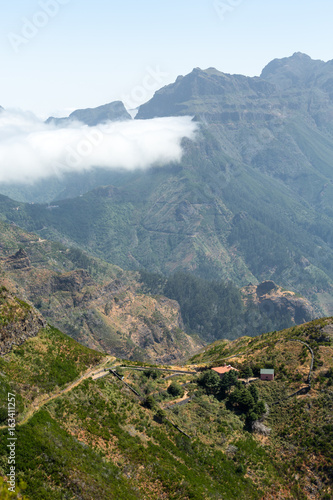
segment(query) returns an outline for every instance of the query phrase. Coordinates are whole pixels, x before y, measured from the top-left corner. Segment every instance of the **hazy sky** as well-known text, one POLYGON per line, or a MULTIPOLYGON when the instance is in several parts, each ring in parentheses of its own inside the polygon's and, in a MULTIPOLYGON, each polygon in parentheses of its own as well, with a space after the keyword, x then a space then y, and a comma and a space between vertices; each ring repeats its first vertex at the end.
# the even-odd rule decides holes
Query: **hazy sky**
POLYGON ((195 67, 207 68, 212 66, 224 72, 259 75, 263 67, 272 59, 291 55, 298 50, 316 59, 333 60, 332 32, 333 4, 331 0, 191 0, 13 0, 1 4, 0 31, 0 105, 6 108, 16 107, 33 111, 41 116, 68 114, 74 108, 93 107, 119 99, 134 107, 151 97, 155 90, 175 80, 178 75, 188 73, 195 67))

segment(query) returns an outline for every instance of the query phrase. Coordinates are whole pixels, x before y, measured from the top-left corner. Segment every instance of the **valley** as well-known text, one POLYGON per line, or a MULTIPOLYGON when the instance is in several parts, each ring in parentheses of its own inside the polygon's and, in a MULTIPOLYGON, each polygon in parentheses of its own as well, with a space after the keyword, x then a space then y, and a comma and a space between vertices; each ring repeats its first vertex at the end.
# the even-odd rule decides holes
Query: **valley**
MULTIPOLYGON (((234 341, 218 341, 193 357, 182 367, 145 364, 143 370, 134 370, 143 363, 112 358, 82 346, 52 327, 43 327, 30 338, 1 357, 1 390, 3 397, 8 391, 16 396, 16 419, 18 487, 24 498, 66 498, 74 494, 89 499, 93 497, 126 498, 176 499, 226 496, 230 498, 259 498, 273 496, 288 498, 328 498, 331 491, 332 452, 330 434, 332 430, 332 317, 279 332, 272 332, 253 338, 244 337, 234 341), (240 382, 233 378, 227 387, 218 376, 212 377, 210 367, 223 364, 226 360, 238 369, 240 382), (310 364, 309 352, 299 343, 289 342, 295 338, 312 346, 315 358, 311 389, 306 395, 287 397, 305 384, 310 364), (260 367, 274 366, 276 379, 271 382, 256 379, 260 367), (107 372, 103 377, 93 376, 108 367, 117 372, 117 376, 107 372), (243 385, 249 369, 254 376, 254 383, 243 385), (183 405, 173 405, 185 392, 188 398, 183 405), (179 370, 172 377, 158 368, 179 370), (139 397, 130 392, 126 384, 135 389, 139 397), (252 408, 262 412, 261 416, 254 415, 252 408)), ((1 424, 1 467, 6 475, 6 407, 0 408, 1 424)), ((9 322, 21 321, 19 315, 7 318, 9 322)), ((2 318, 5 301, 14 300, 8 295, 2 301, 2 318)))
POLYGON ((296 51, 291 57, 271 61, 257 78, 227 74, 212 68, 196 69, 157 90, 151 99, 129 112, 120 100, 43 120, 0 108, 0 120, 10 116, 11 130, 21 130, 26 156, 36 153, 41 133, 45 158, 31 168, 31 180, 0 181, 0 498, 30 500, 127 500, 294 499, 331 500, 333 493, 333 132, 333 66, 296 51), (56 138, 57 148, 66 137, 78 137, 97 133, 104 147, 92 150, 100 165, 83 153, 83 167, 49 161, 49 137, 56 138), (8 442, 15 439, 15 493, 8 490, 10 475, 8 442), (146 156, 146 147, 155 153, 163 144, 161 155, 146 156), (35 129, 25 136, 18 124, 35 129))
MULTIPOLYGON (((258 78, 224 74, 212 68, 203 71, 198 68, 158 91, 150 101, 142 105, 134 121, 144 121, 160 117, 191 115, 198 128, 195 140, 182 140, 183 156, 181 162, 163 166, 155 165, 147 170, 121 171, 96 168, 84 173, 72 173, 28 186, 2 184, 0 192, 23 201, 15 201, 0 195, 0 210, 3 220, 35 233, 41 237, 78 247, 125 270, 145 270, 167 274, 186 270, 204 278, 230 280, 240 287, 271 280, 286 289, 300 294, 309 300, 319 316, 332 314, 333 250, 332 189, 332 143, 331 116, 333 111, 331 97, 332 64, 313 60, 304 54, 296 53, 292 57, 271 61, 258 78)), ((95 119, 96 110, 86 110, 84 120, 95 119)))

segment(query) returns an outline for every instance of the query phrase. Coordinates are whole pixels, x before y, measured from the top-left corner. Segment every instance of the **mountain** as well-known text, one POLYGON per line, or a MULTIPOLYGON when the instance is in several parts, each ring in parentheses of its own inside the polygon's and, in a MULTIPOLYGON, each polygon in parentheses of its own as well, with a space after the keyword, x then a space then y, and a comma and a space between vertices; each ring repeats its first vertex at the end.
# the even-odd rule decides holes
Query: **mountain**
POLYGON ((174 84, 165 87, 157 92, 152 100, 140 107, 137 118, 142 119, 163 116, 191 114, 208 126, 209 131, 214 135, 222 150, 236 160, 253 167, 269 176, 281 181, 321 212, 332 216, 331 193, 332 175, 332 125, 333 103, 332 81, 333 75, 333 62, 314 61, 304 54, 295 53, 292 57, 273 61, 263 70, 261 77, 250 78, 239 75, 228 75, 211 68, 203 72, 198 68, 185 77, 179 77, 174 84))
POLYGON ((205 343, 222 338, 233 339, 245 334, 253 336, 272 329, 278 329, 302 323, 316 317, 308 301, 290 292, 284 291, 271 282, 240 290, 232 284, 205 280, 186 273, 177 273, 167 278, 163 276, 142 271, 138 273, 128 272, 94 257, 76 248, 69 248, 61 244, 46 240, 0 221, 2 239, 0 245, 0 282, 23 300, 30 301, 49 322, 84 345, 116 356, 136 360, 164 363, 179 361, 198 351, 205 343))
POLYGON ((73 112, 66 118, 59 118, 49 117, 46 121, 46 123, 52 123, 56 125, 65 125, 73 121, 79 121, 89 126, 95 126, 110 121, 122 121, 131 119, 130 114, 126 110, 124 104, 120 101, 116 101, 94 108, 80 109, 73 112))
MULTIPOLYGON (((179 305, 176 301, 161 296, 155 297, 142 293, 141 286, 135 274, 122 271, 121 269, 94 258, 76 249, 70 249, 58 243, 54 243, 25 232, 14 226, 8 226, 0 221, 0 229, 2 237, 0 245, 0 283, 14 294, 36 306, 41 316, 33 323, 38 325, 43 317, 79 342, 89 347, 121 357, 138 360, 163 363, 175 362, 198 351, 205 344, 196 336, 190 336, 185 333, 179 305)), ((23 315, 21 327, 23 335, 29 336, 25 331, 25 317, 23 315)), ((6 342, 10 344, 10 337, 6 342)))
MULTIPOLYGON (((205 359, 199 356, 185 367, 169 367, 177 372, 171 375, 157 366, 147 366, 140 370, 138 364, 114 358, 84 347, 54 328, 47 325, 0 357, 1 396, 0 413, 0 495, 5 499, 13 474, 9 475, 8 460, 15 453, 16 494, 11 498, 41 499, 78 498, 85 500, 95 498, 124 499, 171 500, 191 498, 195 500, 224 498, 233 499, 290 498, 329 498, 332 488, 333 451, 332 446, 332 317, 284 331, 266 334, 255 339, 243 338, 234 342, 220 343, 206 348, 205 359), (238 367, 241 381, 236 378, 222 380, 209 368, 213 360, 223 363, 230 355, 234 356, 232 364, 238 367), (275 366, 275 381, 260 381, 256 375, 260 367, 275 366), (311 358, 308 347, 300 342, 310 345, 315 358, 310 391, 307 382, 311 358), (253 383, 245 384, 244 373, 248 377, 249 370, 254 372, 253 383), (8 410, 8 393, 15 403, 15 411, 8 410), (17 438, 8 445, 8 436, 17 438), (10 423, 15 415, 15 427, 10 423), (301 394, 289 397, 294 391, 301 394)), ((19 304, 14 296, 3 290, 1 317, 9 324, 14 324, 10 308, 13 303, 19 304)), ((20 302, 21 309, 31 309, 30 305, 20 302)))
MULTIPOLYGON (((109 181, 109 186, 99 186, 85 194, 48 205, 44 204, 25 205, 0 198, 0 211, 5 219, 49 238, 73 244, 125 269, 141 269, 168 274, 185 269, 205 278, 230 280, 239 286, 255 285, 268 280, 304 296, 312 303, 318 316, 331 314, 333 310, 332 290, 333 282, 333 187, 332 92, 333 64, 312 60, 307 56, 297 53, 291 57, 273 61, 264 69, 261 77, 250 78, 240 75, 228 75, 211 68, 207 70, 194 69, 189 75, 177 78, 176 82, 159 90, 149 102, 141 106, 136 119, 147 119, 160 116, 192 115, 198 124, 199 132, 195 141, 183 140, 183 161, 166 167, 155 166, 146 172, 105 174, 104 181, 109 181)), ((69 196, 82 189, 73 178, 64 190, 69 196)), ((95 173, 84 181, 86 188, 100 182, 95 173)))
POLYGON ((313 82, 316 75, 324 69, 327 64, 320 60, 312 60, 308 55, 298 52, 299 53, 294 53, 292 57, 288 57, 281 59, 275 59, 268 64, 263 70, 260 77, 271 82, 279 88, 283 90, 294 87, 304 88, 308 89, 313 86, 313 82))

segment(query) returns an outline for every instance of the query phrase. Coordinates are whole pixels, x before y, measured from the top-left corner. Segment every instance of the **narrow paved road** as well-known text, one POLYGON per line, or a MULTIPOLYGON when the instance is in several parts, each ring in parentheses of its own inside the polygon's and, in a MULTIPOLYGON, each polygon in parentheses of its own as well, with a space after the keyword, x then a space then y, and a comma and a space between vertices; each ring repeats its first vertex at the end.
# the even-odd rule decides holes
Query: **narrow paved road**
POLYGON ((172 372, 172 373, 181 375, 186 374, 196 375, 199 372, 193 371, 178 370, 172 369, 163 368, 144 366, 139 366, 141 367, 135 366, 136 367, 125 365, 121 365, 118 367, 125 369, 135 370, 137 371, 154 370, 164 372, 172 372))

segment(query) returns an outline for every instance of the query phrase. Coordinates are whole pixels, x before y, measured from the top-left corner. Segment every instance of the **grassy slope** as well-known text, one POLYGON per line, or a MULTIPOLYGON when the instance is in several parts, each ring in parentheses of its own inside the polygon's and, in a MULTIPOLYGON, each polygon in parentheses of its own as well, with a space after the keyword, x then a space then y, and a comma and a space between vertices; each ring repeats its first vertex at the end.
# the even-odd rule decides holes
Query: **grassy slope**
MULTIPOLYGON (((16 461, 19 481, 28 485, 25 491, 28 498, 38 499, 69 498, 100 498, 104 496, 115 499, 146 498, 147 490, 150 498, 213 498, 217 488, 232 498, 259 498, 256 490, 249 480, 236 473, 236 465, 217 451, 212 454, 211 450, 199 442, 191 444, 181 439, 175 430, 160 425, 153 421, 151 413, 140 406, 117 382, 85 380, 70 392, 63 394, 44 406, 26 423, 17 427, 17 450, 16 461), (140 429, 147 425, 147 438, 141 439, 140 429), (132 432, 131 425, 138 430, 132 432)), ((17 393, 17 422, 21 421, 32 404, 38 404, 40 394, 50 394, 77 378, 80 373, 103 359, 103 355, 83 347, 54 329, 48 328, 1 359, 1 399, 5 404, 7 392, 17 393)), ((6 430, 2 430, 1 449, 1 468, 4 475, 6 470, 6 430)))
POLYGON ((6 390, 10 388, 19 394, 22 403, 19 414, 27 412, 36 398, 60 389, 76 379, 89 367, 93 367, 102 361, 105 355, 82 346, 55 328, 47 327, 36 336, 29 339, 23 344, 14 348, 10 353, 0 358, 0 370, 2 374, 2 404, 6 390))
POLYGON ((275 381, 269 383, 260 381, 256 383, 262 397, 268 404, 271 410, 263 422, 272 429, 270 436, 262 440, 267 450, 283 459, 285 474, 291 474, 295 479, 292 491, 296 498, 331 498, 328 492, 332 492, 333 450, 333 402, 332 398, 333 370, 333 339, 332 318, 319 320, 280 332, 268 333, 252 339, 245 337, 232 342, 217 342, 200 354, 192 358, 191 363, 206 363, 218 366, 225 363, 229 363, 238 368, 251 367, 256 376, 262 367, 275 368, 275 381), (292 338, 304 341, 314 350, 314 370, 312 376, 312 388, 308 394, 284 399, 306 385, 311 359, 308 349, 301 344, 291 341, 292 338), (296 494, 296 488, 302 483, 302 493, 296 494))
MULTIPOLYGON (((22 426, 18 426, 17 467, 19 479, 27 484, 25 492, 29 499, 100 498, 128 499, 132 498, 169 499, 267 498, 272 497, 306 499, 311 494, 317 500, 329 492, 333 453, 330 439, 325 439, 332 431, 332 403, 329 398, 330 382, 326 372, 332 368, 332 342, 321 329, 333 322, 329 318, 282 332, 266 334, 255 339, 244 338, 233 342, 216 344, 195 361, 220 363, 224 357, 245 352, 237 361, 241 366, 274 363, 277 375, 274 383, 257 382, 259 393, 269 404, 271 410, 264 423, 273 429, 269 438, 249 433, 244 425, 244 416, 230 409, 227 400, 220 401, 199 391, 192 375, 181 375, 168 379, 166 373, 153 381, 144 373, 123 369, 124 378, 144 395, 151 393, 158 401, 171 381, 190 382, 186 389, 190 395, 196 392, 197 396, 191 403, 166 411, 168 418, 193 437, 189 440, 166 422, 161 424, 155 417, 156 409, 150 410, 141 406, 139 401, 121 382, 110 375, 100 380, 88 379, 47 403, 22 426), (276 341, 291 338, 304 339, 312 345, 316 356, 313 389, 308 395, 288 400, 278 405, 271 405, 274 401, 302 384, 308 370, 309 358, 301 345, 276 341)), ((19 421, 38 391, 49 393, 71 381, 83 370, 102 359, 101 354, 90 351, 54 330, 46 330, 39 336, 30 340, 3 358, 1 366, 3 381, 2 400, 8 391, 17 392, 19 421)), ((5 439, 1 439, 1 467, 3 475, 6 470, 5 439)), ((1 430, 2 436, 6 437, 6 430, 1 430)))

